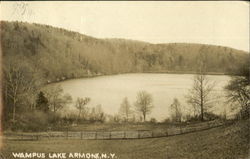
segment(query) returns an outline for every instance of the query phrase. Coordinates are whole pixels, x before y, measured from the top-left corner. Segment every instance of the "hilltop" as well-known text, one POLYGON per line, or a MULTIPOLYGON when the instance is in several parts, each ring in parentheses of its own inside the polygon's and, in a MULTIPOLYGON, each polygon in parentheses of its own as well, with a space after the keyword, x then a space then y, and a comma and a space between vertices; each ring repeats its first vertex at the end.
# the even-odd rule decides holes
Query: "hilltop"
POLYGON ((229 74, 248 59, 249 54, 246 52, 227 47, 210 45, 181 43, 159 44, 151 44, 151 43, 122 39, 99 39, 71 31, 46 25, 20 22, 13 22, 1 21, 1 41, 4 63, 5 64, 15 61, 21 60, 27 66, 35 70, 41 79, 45 81, 54 81, 69 78, 76 78, 88 76, 113 74, 122 73, 145 72, 195 72, 197 68, 200 57, 205 58, 207 67, 207 72, 222 73, 229 74))

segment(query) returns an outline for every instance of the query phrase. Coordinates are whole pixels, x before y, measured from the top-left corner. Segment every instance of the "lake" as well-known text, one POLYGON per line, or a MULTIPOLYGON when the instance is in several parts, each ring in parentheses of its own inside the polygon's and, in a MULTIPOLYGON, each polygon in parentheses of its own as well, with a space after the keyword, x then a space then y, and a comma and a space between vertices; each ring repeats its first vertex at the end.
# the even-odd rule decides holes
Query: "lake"
MULTIPOLYGON (((61 85, 65 93, 68 93, 72 96, 74 100, 78 97, 90 97, 91 99, 90 103, 86 106, 90 107, 95 106, 101 104, 103 109, 105 113, 110 114, 116 114, 124 97, 127 97, 131 105, 135 105, 134 104, 136 100, 136 96, 138 92, 144 90, 151 94, 152 94, 154 107, 151 114, 146 118, 149 119, 153 117, 160 121, 170 116, 170 106, 172 103, 174 98, 178 98, 185 112, 190 112, 190 106, 186 103, 186 99, 185 97, 188 93, 193 84, 194 75, 190 74, 172 74, 150 73, 136 73, 132 74, 125 74, 105 76, 101 76, 92 78, 88 78, 69 80, 57 83, 61 85)), ((220 97, 213 108, 212 111, 218 114, 228 109, 226 106, 224 97, 225 95, 224 87, 228 82, 231 78, 229 76, 221 75, 207 75, 211 82, 212 81, 216 83, 213 93, 216 94, 216 97, 220 97)), ((72 109, 73 111, 73 106, 70 106, 72 109)))

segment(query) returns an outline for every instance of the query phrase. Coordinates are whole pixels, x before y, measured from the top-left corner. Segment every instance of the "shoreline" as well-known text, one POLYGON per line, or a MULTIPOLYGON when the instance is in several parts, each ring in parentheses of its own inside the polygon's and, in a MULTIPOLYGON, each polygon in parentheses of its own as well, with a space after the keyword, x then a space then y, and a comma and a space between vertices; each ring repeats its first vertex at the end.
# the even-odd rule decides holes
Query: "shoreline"
MULTIPOLYGON (((146 71, 144 72, 130 72, 118 73, 110 74, 94 75, 84 76, 73 78, 68 78, 62 79, 58 81, 52 81, 48 82, 49 80, 46 82, 46 85, 58 83, 70 80, 84 79, 100 77, 111 76, 116 75, 133 74, 177 74, 181 75, 186 74, 198 74, 194 71, 146 71)), ((206 75, 221 75, 230 76, 230 74, 219 72, 207 72, 206 75)))

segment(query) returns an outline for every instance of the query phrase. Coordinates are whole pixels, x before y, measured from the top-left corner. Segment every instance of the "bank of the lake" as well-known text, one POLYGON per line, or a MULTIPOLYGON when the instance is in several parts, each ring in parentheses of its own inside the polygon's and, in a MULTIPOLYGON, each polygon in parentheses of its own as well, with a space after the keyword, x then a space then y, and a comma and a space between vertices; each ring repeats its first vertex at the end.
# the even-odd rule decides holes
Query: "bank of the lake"
MULTIPOLYGON (((137 73, 160 74, 197 74, 197 72, 195 71, 171 71, 165 70, 161 70, 159 71, 153 71, 137 72, 128 72, 118 73, 108 74, 104 74, 98 73, 100 74, 94 74, 82 76, 78 77, 70 78, 63 77, 59 78, 58 79, 54 81, 49 80, 48 79, 47 84, 59 83, 60 82, 71 80, 79 79, 90 78, 94 78, 102 76, 111 76, 125 74, 133 74, 131 73, 135 74, 137 73)), ((206 75, 225 75, 230 76, 231 74, 223 72, 206 72, 206 75)))

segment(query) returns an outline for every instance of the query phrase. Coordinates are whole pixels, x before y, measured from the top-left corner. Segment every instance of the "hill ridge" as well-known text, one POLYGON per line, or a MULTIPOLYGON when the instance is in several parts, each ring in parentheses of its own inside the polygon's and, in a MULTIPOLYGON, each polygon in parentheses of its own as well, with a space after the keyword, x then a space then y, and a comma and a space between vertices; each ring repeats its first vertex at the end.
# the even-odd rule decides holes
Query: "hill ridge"
POLYGON ((156 44, 135 40, 119 38, 97 38, 73 31, 65 30, 67 29, 42 24, 22 22, 13 22, 1 21, 1 42, 4 61, 8 62, 12 59, 19 60, 21 56, 27 65, 38 70, 43 79, 54 81, 63 78, 75 78, 99 75, 108 74, 146 72, 169 72, 173 71, 190 72, 196 71, 198 65, 197 61, 203 58, 206 62, 207 68, 206 72, 226 73, 230 73, 245 62, 248 58, 247 52, 223 46, 219 46, 206 44, 184 43, 162 43, 156 44))

